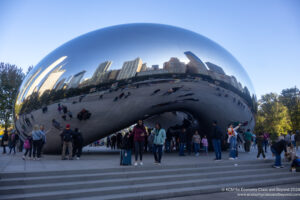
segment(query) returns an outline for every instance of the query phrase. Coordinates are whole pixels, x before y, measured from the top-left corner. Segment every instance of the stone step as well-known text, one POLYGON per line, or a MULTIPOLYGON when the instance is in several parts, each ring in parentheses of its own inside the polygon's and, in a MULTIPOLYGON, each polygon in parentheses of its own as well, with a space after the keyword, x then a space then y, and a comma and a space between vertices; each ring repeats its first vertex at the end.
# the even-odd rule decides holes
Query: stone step
POLYGON ((85 188, 102 187, 109 187, 119 185, 126 185, 131 184, 131 185, 143 183, 169 182, 173 182, 181 180, 191 180, 207 178, 218 176, 227 177, 239 176, 244 175, 255 174, 259 174, 278 173, 277 169, 262 168, 260 169, 246 169, 234 168, 232 171, 228 171, 204 172, 200 171, 192 173, 181 174, 161 175, 150 176, 138 177, 129 177, 131 176, 121 178, 113 179, 87 180, 83 180, 79 179, 75 181, 69 182, 63 182, 47 183, 31 185, 24 185, 4 186, 4 185, 0 187, 0 195, 11 194, 23 194, 26 190, 26 193, 45 192, 54 191, 67 190, 77 188, 81 189, 85 188))
POLYGON ((132 170, 124 172, 116 172, 87 174, 83 173, 84 174, 60 175, 56 175, 36 177, 30 177, 9 178, 5 178, 0 180, 0 188, 3 186, 24 185, 45 184, 43 183, 70 182, 79 180, 83 181, 94 180, 100 180, 121 178, 136 177, 140 177, 160 175, 184 174, 191 173, 199 172, 199 171, 203 172, 230 171, 234 168, 239 169, 249 169, 253 168, 257 169, 264 168, 270 168, 271 164, 269 163, 262 163, 254 165, 250 164, 241 164, 235 167, 233 162, 229 165, 222 166, 222 165, 217 166, 203 167, 204 166, 188 168, 183 168, 177 167, 179 168, 170 169, 160 168, 160 167, 147 170, 141 167, 132 167, 131 166, 132 170))
MULTIPOLYGON (((211 160, 207 162, 203 162, 198 164, 190 164, 172 165, 168 165, 167 163, 160 166, 153 165, 149 166, 137 167, 128 166, 124 166, 116 168, 96 169, 91 169, 69 170, 46 171, 18 172, 12 172, 0 173, 0 178, 2 179, 11 178, 34 177, 46 176, 55 175, 63 175, 84 174, 88 174, 112 172, 126 172, 135 171, 140 169, 145 170, 158 169, 169 169, 186 168, 199 167, 222 166, 230 166, 234 163, 236 163, 240 165, 243 164, 252 164, 254 165, 264 163, 271 163, 275 161, 271 160, 232 160, 225 159, 221 161, 215 161, 211 160)), ((62 161, 65 162, 69 162, 70 164, 71 165, 76 164, 76 161, 62 161)), ((30 161, 33 162, 44 162, 42 161, 30 161)))
MULTIPOLYGON (((281 183, 281 179, 283 182, 290 181, 299 181, 300 175, 293 174, 284 170, 278 169, 279 170, 272 173, 260 174, 241 175, 225 177, 217 176, 211 176, 207 178, 192 180, 180 180, 172 182, 163 182, 145 183, 131 184, 129 181, 128 185, 117 186, 119 185, 108 187, 98 188, 80 189, 76 188, 68 190, 60 191, 45 192, 31 193, 8 195, 1 195, 1 199, 16 199, 14 200, 23 199, 29 199, 33 200, 38 199, 48 200, 53 199, 67 199, 84 197, 91 197, 96 196, 100 198, 109 199, 121 199, 127 195, 128 199, 141 199, 138 193, 149 192, 154 196, 149 195, 149 198, 153 198, 159 193, 156 191, 164 191, 164 194, 170 193, 167 190, 181 189, 185 188, 187 190, 193 191, 193 188, 204 188, 209 186, 215 189, 220 187, 220 183, 227 186, 233 183, 241 188, 242 185, 250 182, 257 186, 259 186, 264 181, 269 184, 276 184, 281 183)), ((166 195, 162 195, 160 198, 164 198, 169 197, 166 195)))

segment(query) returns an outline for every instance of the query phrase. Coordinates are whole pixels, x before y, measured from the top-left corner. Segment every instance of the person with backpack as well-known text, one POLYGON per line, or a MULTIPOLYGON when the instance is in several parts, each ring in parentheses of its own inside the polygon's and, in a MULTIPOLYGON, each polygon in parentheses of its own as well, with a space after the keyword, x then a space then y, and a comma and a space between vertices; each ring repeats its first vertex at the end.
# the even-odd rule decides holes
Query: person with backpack
POLYGON ((75 128, 74 132, 73 133, 73 152, 72 157, 74 158, 76 154, 76 159, 79 160, 82 152, 83 142, 83 138, 81 133, 78 128, 75 128))
POLYGON ((143 154, 144 146, 145 136, 147 133, 147 132, 142 120, 138 120, 138 121, 137 125, 133 128, 132 135, 134 136, 135 154, 135 161, 134 165, 136 166, 138 165, 137 161, 139 155, 140 161, 140 165, 143 165, 142 158, 143 158, 143 154))
POLYGON ((26 160, 26 159, 27 153, 30 160, 32 155, 32 150, 33 142, 32 135, 30 132, 29 134, 24 142, 24 146, 25 152, 22 158, 24 159, 22 160, 26 160))
POLYGON ((33 160, 40 160, 41 152, 42 141, 42 137, 43 137, 39 127, 38 125, 35 125, 33 131, 32 131, 33 147, 33 160))
POLYGON ((156 164, 160 165, 161 163, 162 153, 162 149, 166 139, 166 130, 161 127, 160 123, 156 123, 155 127, 152 132, 153 136, 154 134, 153 147, 153 152, 155 161, 155 165, 156 164))
POLYGON ((61 134, 62 142, 63 140, 62 155, 62 160, 66 160, 66 156, 65 158, 66 153, 66 149, 68 149, 68 159, 71 160, 72 160, 72 151, 73 153, 72 148, 73 132, 70 128, 70 124, 67 124, 66 127, 61 134))
POLYGON ((6 146, 8 146, 9 142, 9 138, 8 133, 5 129, 3 136, 2 137, 1 145, 3 148, 3 154, 6 154, 6 146))

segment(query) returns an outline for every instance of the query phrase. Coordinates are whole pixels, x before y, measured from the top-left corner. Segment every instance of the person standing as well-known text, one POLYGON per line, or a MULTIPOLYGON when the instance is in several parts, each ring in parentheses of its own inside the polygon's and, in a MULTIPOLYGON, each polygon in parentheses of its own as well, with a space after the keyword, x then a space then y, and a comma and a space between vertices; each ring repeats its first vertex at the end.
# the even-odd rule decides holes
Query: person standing
POLYGON ((70 125, 68 124, 67 123, 66 127, 61 134, 61 135, 63 141, 62 154, 62 160, 66 160, 65 156, 66 154, 66 147, 68 150, 68 159, 71 160, 72 158, 72 146, 73 132, 70 128, 70 125))
POLYGON ((40 148, 41 149, 41 153, 42 155, 44 145, 46 144, 46 134, 44 125, 40 125, 40 129, 42 136, 42 140, 40 148))
POLYGON ((1 145, 3 148, 3 154, 6 154, 6 146, 8 146, 9 140, 9 138, 7 130, 5 130, 3 135, 2 138, 1 145))
POLYGON ((9 138, 9 153, 10 155, 13 149, 14 153, 15 154, 16 154, 15 145, 16 147, 17 137, 14 131, 13 130, 9 138))
POLYGON ((29 160, 30 158, 31 160, 32 152, 32 148, 33 144, 32 133, 29 133, 29 134, 24 142, 24 146, 25 152, 22 158, 24 159, 22 160, 25 160, 28 153, 29 160))
POLYGON ((138 120, 138 122, 136 126, 133 129, 132 133, 134 137, 135 156, 135 161, 134 165, 136 166, 138 165, 137 160, 138 162, 138 155, 140 160, 140 165, 143 165, 142 158, 143 158, 143 154, 144 146, 145 136, 147 133, 144 125, 142 120, 138 120))
POLYGON ((153 145, 153 155, 154 153, 155 164, 161 164, 162 153, 162 149, 166 139, 166 133, 165 129, 163 129, 159 123, 156 123, 155 127, 152 132, 153 136, 154 136, 153 145))
POLYGON ((131 155, 132 145, 132 141, 130 137, 130 134, 128 133, 127 132, 121 142, 121 154, 120 152, 121 157, 120 161, 120 165, 131 165, 131 155))
POLYGON ((267 149, 269 144, 269 134, 268 133, 264 133, 264 143, 265 153, 267 153, 267 149))
POLYGON ((215 160, 217 161, 221 160, 221 141, 223 137, 223 135, 221 131, 221 130, 217 124, 217 121, 214 121, 213 124, 213 129, 211 138, 212 138, 213 147, 215 152, 216 157, 215 160))
POLYGON ((205 134, 201 141, 203 147, 205 152, 206 152, 206 155, 208 155, 208 141, 206 136, 205 134))
POLYGON ((238 133, 237 132, 236 133, 237 129, 241 126, 239 125, 234 128, 233 129, 233 124, 230 124, 228 130, 228 141, 230 145, 230 155, 229 159, 232 160, 236 159, 237 153, 237 137, 238 133))
POLYGON ((260 132, 256 138, 256 142, 258 150, 257 157, 258 160, 260 158, 260 154, 262 154, 262 155, 265 160, 265 156, 263 148, 264 138, 263 134, 261 133, 260 132))
POLYGON ((283 166, 281 164, 281 154, 283 150, 286 154, 287 153, 286 142, 284 139, 285 138, 280 138, 278 142, 276 142, 271 146, 271 150, 272 152, 275 156, 275 164, 272 166, 275 168, 282 168, 283 166))
POLYGON ((33 160, 40 160, 41 153, 42 137, 43 137, 38 125, 35 125, 32 132, 33 146, 33 160))
POLYGON ((251 144, 252 138, 252 132, 251 134, 250 129, 246 129, 248 130, 244 133, 245 147, 245 151, 249 153, 250 151, 251 144))
POLYGON ((72 155, 73 159, 74 158, 76 154, 76 159, 79 160, 82 153, 83 142, 83 138, 81 133, 78 128, 75 128, 75 129, 73 133, 73 139, 74 145, 72 155))
POLYGON ((192 138, 193 145, 195 154, 195 156, 199 156, 200 148, 200 144, 201 138, 197 130, 196 130, 192 138))
POLYGON ((182 128, 181 132, 179 134, 179 139, 178 137, 179 141, 179 156, 185 156, 184 151, 186 141, 187 137, 186 130, 185 128, 182 128))

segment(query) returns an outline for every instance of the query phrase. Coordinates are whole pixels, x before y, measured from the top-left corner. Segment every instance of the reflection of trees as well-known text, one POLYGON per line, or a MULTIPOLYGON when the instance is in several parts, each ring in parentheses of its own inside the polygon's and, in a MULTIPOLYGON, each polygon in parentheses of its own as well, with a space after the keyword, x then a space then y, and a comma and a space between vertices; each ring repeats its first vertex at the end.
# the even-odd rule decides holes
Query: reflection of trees
POLYGON ((80 88, 75 88, 55 90, 46 90, 40 97, 38 92, 33 93, 25 100, 23 102, 21 106, 20 114, 28 113, 34 110, 40 109, 41 107, 58 102, 63 99, 82 95, 90 93, 92 91, 97 91, 112 90, 113 86, 117 85, 116 90, 119 88, 123 88, 129 85, 139 84, 144 81, 156 81, 160 79, 179 79, 184 80, 184 79, 192 81, 199 78, 204 81, 214 84, 217 82, 218 86, 222 87, 235 93, 244 99, 247 103, 251 110, 255 112, 257 108, 255 95, 251 98, 249 91, 244 93, 230 84, 219 80, 214 80, 211 76, 207 75, 199 74, 185 74, 181 73, 177 74, 163 73, 165 74, 154 74, 150 76, 136 76, 128 79, 118 80, 111 80, 105 83, 100 83, 96 85, 90 85, 80 88))

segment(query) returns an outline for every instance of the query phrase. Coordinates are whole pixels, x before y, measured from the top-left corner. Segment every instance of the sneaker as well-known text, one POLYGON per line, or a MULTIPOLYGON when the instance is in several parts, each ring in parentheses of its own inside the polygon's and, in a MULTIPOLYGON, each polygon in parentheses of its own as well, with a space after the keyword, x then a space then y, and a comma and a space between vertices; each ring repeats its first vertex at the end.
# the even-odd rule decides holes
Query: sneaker
POLYGON ((234 158, 230 157, 229 160, 234 160, 234 158))
POLYGON ((143 162, 140 162, 140 165, 143 166, 143 162))
POLYGON ((137 166, 139 164, 136 162, 135 161, 134 166, 137 166))
POLYGON ((258 160, 261 160, 259 159, 261 158, 257 157, 258 160))
POLYGON ((33 158, 33 160, 36 160, 36 158, 33 158))
POLYGON ((81 158, 79 157, 75 158, 78 160, 81 158))
POLYGON ((276 166, 274 165, 271 167, 276 168, 280 168, 280 166, 276 166))
POLYGON ((23 156, 22 159, 25 160, 25 156, 23 156))

